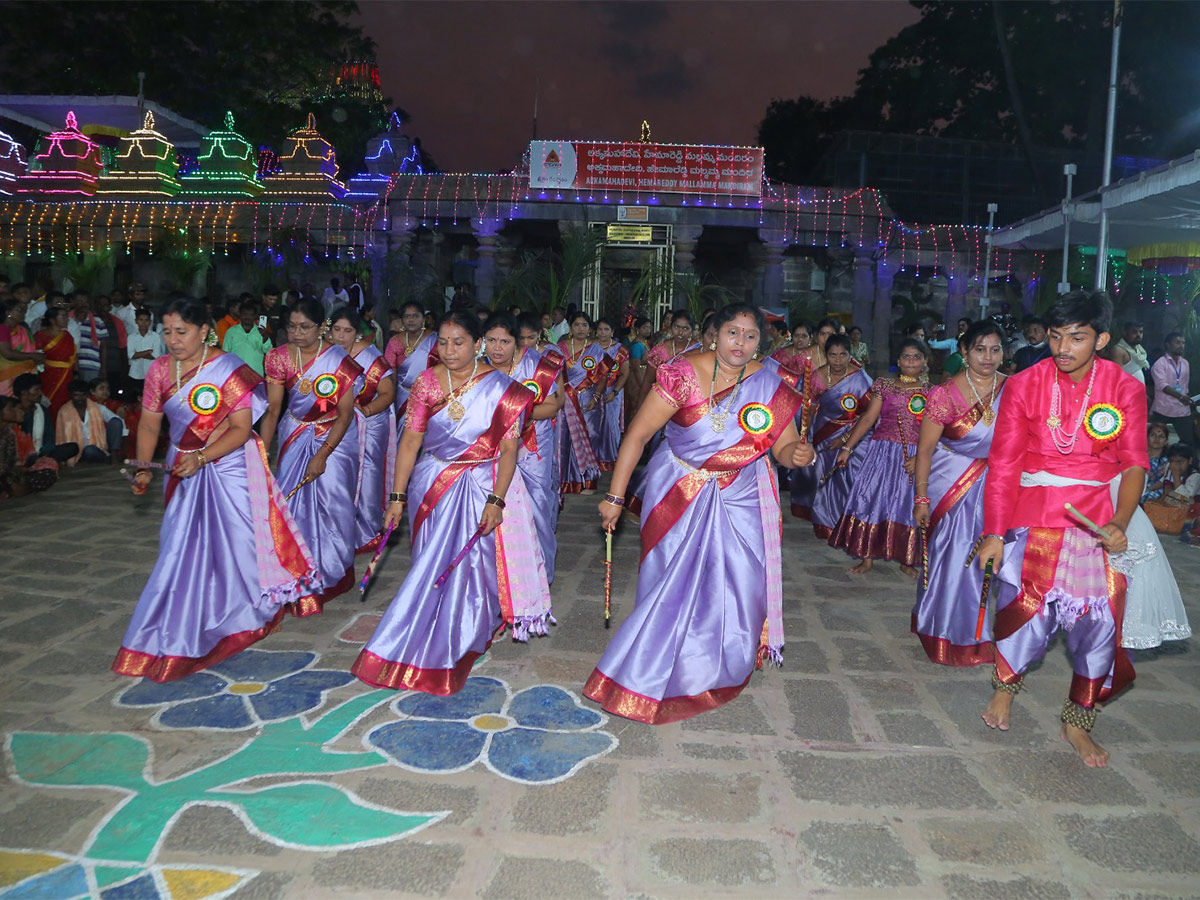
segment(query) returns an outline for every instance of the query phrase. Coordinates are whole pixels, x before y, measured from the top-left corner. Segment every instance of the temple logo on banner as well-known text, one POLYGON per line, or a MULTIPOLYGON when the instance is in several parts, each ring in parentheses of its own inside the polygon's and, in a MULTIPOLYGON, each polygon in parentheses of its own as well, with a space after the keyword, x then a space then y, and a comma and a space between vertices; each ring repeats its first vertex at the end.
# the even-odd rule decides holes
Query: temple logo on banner
POLYGON ((762 197, 763 149, 751 147, 642 143, 533 141, 530 146, 530 185, 532 189, 565 189, 647 194, 668 193, 762 197))

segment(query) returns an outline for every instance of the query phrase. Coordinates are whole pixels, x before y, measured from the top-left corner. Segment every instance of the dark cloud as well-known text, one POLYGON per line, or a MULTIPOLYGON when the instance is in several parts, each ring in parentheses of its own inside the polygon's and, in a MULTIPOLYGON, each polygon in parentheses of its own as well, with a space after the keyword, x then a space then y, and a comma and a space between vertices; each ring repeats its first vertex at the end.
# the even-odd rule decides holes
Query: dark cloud
POLYGON ((669 8, 667 4, 658 0, 645 0, 645 2, 633 2, 633 0, 603 0, 603 2, 585 2, 581 5, 595 10, 597 17, 610 29, 624 35, 656 28, 670 18, 669 8))
POLYGON ((638 75, 633 83, 638 97, 646 99, 668 99, 677 98, 687 94, 696 87, 696 82, 688 70, 686 63, 679 57, 663 62, 660 67, 651 72, 638 75))

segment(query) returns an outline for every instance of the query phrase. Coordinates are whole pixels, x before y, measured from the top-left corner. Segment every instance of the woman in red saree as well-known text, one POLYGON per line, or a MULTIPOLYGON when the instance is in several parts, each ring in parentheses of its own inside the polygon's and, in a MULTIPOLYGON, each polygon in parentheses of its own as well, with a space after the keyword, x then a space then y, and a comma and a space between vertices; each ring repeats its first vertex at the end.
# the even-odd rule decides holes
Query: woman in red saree
POLYGON ((76 359, 75 341, 68 331, 68 316, 66 308, 56 307, 48 310, 43 320, 43 328, 35 335, 36 347, 44 353, 44 370, 41 374, 42 393, 48 398, 50 404, 49 419, 54 420, 60 407, 69 401, 68 386, 73 377, 76 359))

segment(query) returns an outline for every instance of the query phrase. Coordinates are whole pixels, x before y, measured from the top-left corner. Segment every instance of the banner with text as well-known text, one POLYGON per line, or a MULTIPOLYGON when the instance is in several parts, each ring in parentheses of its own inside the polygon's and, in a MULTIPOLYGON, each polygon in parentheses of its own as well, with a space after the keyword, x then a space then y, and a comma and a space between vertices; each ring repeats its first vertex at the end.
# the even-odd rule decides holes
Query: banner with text
POLYGON ((761 197, 764 154, 762 148, 643 143, 614 143, 567 141, 532 141, 530 147, 530 184, 533 189, 599 190, 647 193, 722 194, 761 197))

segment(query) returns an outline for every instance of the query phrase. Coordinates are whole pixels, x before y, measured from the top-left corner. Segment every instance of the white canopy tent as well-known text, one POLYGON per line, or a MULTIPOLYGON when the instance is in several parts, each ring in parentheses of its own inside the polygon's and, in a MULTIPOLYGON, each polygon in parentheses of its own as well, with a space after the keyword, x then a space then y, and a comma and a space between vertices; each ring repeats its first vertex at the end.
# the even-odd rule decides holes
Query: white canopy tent
POLYGON ((1190 156, 1174 160, 1158 168, 1141 173, 994 231, 990 238, 994 246, 1015 249, 1043 250, 1063 247, 1065 222, 1070 218, 1070 240, 1073 245, 1094 246, 1098 244, 1101 206, 1108 212, 1109 247, 1127 249, 1146 245, 1193 244, 1200 242, 1200 150, 1190 156))

